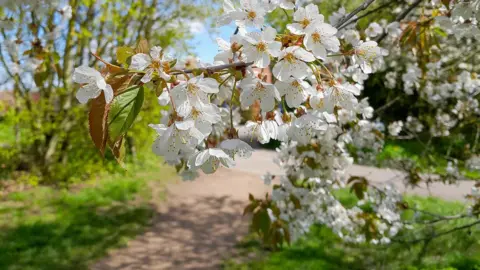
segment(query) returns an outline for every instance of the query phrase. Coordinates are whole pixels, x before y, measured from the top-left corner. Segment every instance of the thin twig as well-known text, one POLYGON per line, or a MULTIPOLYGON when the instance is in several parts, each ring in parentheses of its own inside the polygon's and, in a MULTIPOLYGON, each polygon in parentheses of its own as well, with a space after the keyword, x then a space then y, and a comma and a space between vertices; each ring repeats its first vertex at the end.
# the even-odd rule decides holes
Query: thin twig
POLYGON ((367 0, 350 13, 342 18, 335 26, 336 28, 340 30, 341 29, 343 24, 348 21, 358 13, 364 10, 370 6, 375 0, 367 0))
POLYGON ((209 73, 213 73, 222 70, 230 68, 244 68, 253 65, 253 62, 247 62, 249 63, 241 62, 237 62, 235 63, 227 64, 202 68, 191 69, 187 69, 183 70, 180 72, 173 72, 169 74, 173 75, 177 75, 185 73, 190 74, 188 73, 193 73, 197 71, 205 71, 209 73))
POLYGON ((400 100, 400 98, 402 97, 398 96, 396 98, 392 100, 375 110, 377 115, 378 115, 378 113, 386 109, 395 103, 399 100, 400 100))
MULTIPOLYGON (((399 22, 405 18, 408 14, 420 4, 423 0, 417 0, 412 4, 400 14, 399 14, 395 20, 395 21, 399 22)), ((386 31, 375 41, 378 43, 379 43, 387 36, 387 32, 386 31)))
POLYGON ((396 1, 388 1, 388 2, 381 5, 376 8, 361 15, 343 24, 339 29, 342 29, 346 27, 351 24, 355 23, 359 20, 370 15, 374 13, 391 5, 396 3, 396 1))
POLYGON ((428 237, 420 238, 408 241, 399 240, 397 239, 393 241, 404 243, 408 243, 411 244, 429 240, 442 236, 461 230, 470 228, 476 225, 480 224, 480 220, 477 220, 477 221, 461 226, 453 228, 449 230, 441 232, 437 234, 435 234, 435 233, 428 237))

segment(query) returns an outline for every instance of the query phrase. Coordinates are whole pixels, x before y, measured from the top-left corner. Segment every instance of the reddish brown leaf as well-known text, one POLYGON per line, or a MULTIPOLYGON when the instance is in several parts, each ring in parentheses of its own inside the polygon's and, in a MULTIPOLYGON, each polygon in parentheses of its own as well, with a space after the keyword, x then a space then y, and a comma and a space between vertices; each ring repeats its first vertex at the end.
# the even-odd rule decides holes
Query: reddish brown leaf
POLYGON ((92 52, 91 54, 98 60, 105 64, 106 66, 107 71, 112 74, 114 74, 119 73, 124 71, 124 69, 122 67, 114 65, 106 61, 96 54, 92 52))
POLYGON ((103 91, 97 98, 93 99, 90 106, 89 117, 89 129, 90 135, 95 145, 99 150, 102 156, 104 155, 107 141, 107 136, 108 130, 107 125, 109 105, 106 104, 105 99, 103 91))
POLYGON ((106 81, 112 88, 116 97, 118 95, 129 86, 132 76, 130 75, 126 75, 124 76, 117 76, 110 78, 106 81))

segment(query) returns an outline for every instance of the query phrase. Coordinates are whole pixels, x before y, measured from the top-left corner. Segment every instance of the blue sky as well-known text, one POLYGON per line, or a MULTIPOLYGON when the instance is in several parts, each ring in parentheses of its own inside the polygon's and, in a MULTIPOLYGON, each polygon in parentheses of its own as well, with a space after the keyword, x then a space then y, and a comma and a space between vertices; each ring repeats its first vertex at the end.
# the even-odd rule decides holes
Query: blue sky
POLYGON ((230 25, 228 26, 224 26, 216 29, 216 33, 207 28, 207 29, 201 32, 197 33, 192 41, 190 42, 194 50, 195 55, 199 57, 202 62, 212 63, 214 57, 218 52, 218 47, 216 43, 216 38, 220 37, 228 41, 231 36, 235 30, 235 25, 230 25))

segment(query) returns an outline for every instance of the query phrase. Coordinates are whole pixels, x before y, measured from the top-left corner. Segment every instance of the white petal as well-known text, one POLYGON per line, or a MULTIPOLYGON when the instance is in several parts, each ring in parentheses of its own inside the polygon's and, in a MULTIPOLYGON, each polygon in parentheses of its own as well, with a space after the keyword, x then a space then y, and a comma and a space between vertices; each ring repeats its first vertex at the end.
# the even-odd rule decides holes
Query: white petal
POLYGON ((277 79, 281 81, 285 81, 289 79, 292 73, 292 65, 288 62, 284 60, 283 60, 276 63, 272 71, 272 73, 277 79))
POLYGON ((287 24, 287 29, 291 32, 296 35, 300 35, 304 34, 304 29, 302 25, 298 23, 287 24))
POLYGON ((142 53, 138 53, 140 54, 135 54, 132 58, 131 62, 130 69, 137 70, 143 70, 148 67, 151 63, 151 59, 149 55, 142 53))
POLYGON ((265 112, 273 110, 275 106, 275 101, 274 97, 270 96, 266 96, 266 97, 260 100, 260 106, 263 112, 265 112))
POLYGON ((102 90, 97 87, 96 83, 91 83, 82 87, 77 91, 76 96, 77 100, 81 103, 83 104, 87 103, 89 99, 91 99, 95 98, 99 96, 102 90))
POLYGON ((243 108, 248 107, 252 105, 257 98, 253 90, 251 89, 243 89, 240 96, 240 101, 243 108))
POLYGON ((146 71, 146 72, 144 76, 142 77, 141 82, 143 83, 147 83, 151 81, 153 75, 154 69, 150 68, 146 71))
POLYGON ((305 11, 307 18, 315 19, 316 18, 319 16, 318 6, 312 3, 305 7, 305 11))
POLYGON ((295 92, 292 93, 292 92, 286 95, 286 99, 287 105, 291 108, 296 108, 300 106, 306 99, 306 94, 302 93, 304 92, 295 91, 295 92))
POLYGON ((270 62, 270 57, 268 53, 264 52, 260 54, 259 54, 255 62, 255 66, 257 66, 259 68, 264 68, 269 66, 270 62))
POLYGON ((176 121, 175 124, 176 128, 180 130, 187 130, 192 128, 193 126, 194 128, 195 123, 194 121, 190 119, 191 120, 180 121, 176 121))
POLYGON ((81 84, 89 83, 97 80, 95 79, 102 75, 96 70, 87 66, 81 66, 76 68, 75 68, 73 76, 73 81, 80 84, 81 84))
POLYGON ((105 99, 106 103, 108 104, 113 100, 114 94, 113 90, 111 86, 112 85, 107 84, 104 90, 102 91, 104 91, 105 99))
POLYGON ((170 97, 167 91, 163 91, 161 95, 158 97, 158 101, 161 106, 165 106, 169 104, 170 102, 170 97))
POLYGON ((275 87, 276 87, 278 91, 281 96, 285 95, 288 91, 289 86, 290 88, 290 83, 286 82, 284 82, 277 80, 275 83, 275 87))
POLYGON ((340 43, 337 37, 333 36, 331 37, 322 39, 322 44, 324 44, 325 48, 329 50, 330 51, 334 52, 338 52, 339 51, 340 43))
POLYGON ((306 13, 305 8, 301 7, 299 7, 297 11, 294 12, 293 19, 296 21, 301 21, 306 17, 306 13))
POLYGON ((162 49, 163 48, 159 46, 155 46, 150 49, 150 54, 151 58, 158 61, 159 59, 160 61, 160 56, 162 49))
POLYGON ((278 57, 280 54, 282 45, 281 42, 275 41, 269 44, 268 45, 268 50, 269 54, 273 56, 274 57, 278 57))
POLYGON ((263 30, 262 35, 262 39, 267 42, 274 41, 276 37, 277 32, 274 28, 270 27, 267 27, 263 30))
POLYGON ((206 163, 210 157, 210 153, 209 153, 208 149, 203 151, 198 154, 195 160, 195 166, 200 166, 206 163))
POLYGON ((218 93, 219 91, 219 84, 215 79, 211 78, 202 78, 198 80, 197 84, 200 89, 201 90, 206 93, 218 93))
POLYGON ((310 62, 315 61, 315 57, 309 52, 302 48, 298 47, 294 52, 294 54, 296 58, 301 60, 305 62, 310 62))
POLYGON ((313 46, 312 51, 315 56, 316 57, 320 59, 321 59, 325 60, 327 56, 326 50, 324 46, 320 43, 318 43, 313 46))

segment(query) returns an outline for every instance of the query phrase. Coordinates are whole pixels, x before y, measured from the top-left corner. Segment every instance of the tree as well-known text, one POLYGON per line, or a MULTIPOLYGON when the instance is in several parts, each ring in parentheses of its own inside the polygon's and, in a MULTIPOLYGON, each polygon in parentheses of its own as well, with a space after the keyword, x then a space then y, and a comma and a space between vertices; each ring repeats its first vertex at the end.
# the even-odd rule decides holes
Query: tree
MULTIPOLYGON (((93 66, 98 65, 99 61, 95 54, 101 55, 107 59, 116 59, 116 47, 135 45, 141 39, 155 40, 160 45, 166 47, 174 44, 178 53, 188 52, 187 40, 191 35, 189 23, 205 20, 213 11, 208 2, 181 0, 172 1, 142 0, 119 1, 115 0, 101 1, 73 0, 62 6, 54 1, 9 1, 0 8, 0 23, 2 47, 0 53, 3 76, 1 80, 6 82, 1 86, 6 90, 13 90, 15 105, 5 121, 9 121, 15 129, 15 139, 8 148, 2 150, 2 156, 6 159, 3 163, 9 164, 12 170, 25 169, 32 171, 44 181, 51 182, 68 179, 73 171, 85 170, 94 163, 98 163, 97 154, 85 139, 86 109, 75 100, 76 85, 72 84, 72 72, 74 66, 85 65, 93 66), (34 92, 40 95, 39 101, 33 101, 31 97, 34 92), (17 164, 22 164, 23 168, 17 168, 17 164)), ((157 111, 150 119, 159 115, 157 111)), ((147 105, 153 102, 150 98, 147 105)))
MULTIPOLYGON (((235 121, 238 107, 247 107, 259 100, 261 113, 240 128, 263 144, 275 139, 282 141, 278 158, 285 174, 264 198, 249 197, 250 201, 244 213, 252 213, 252 225, 267 244, 276 247, 302 235, 314 224, 319 223, 327 226, 346 241, 388 244, 392 241, 404 241, 400 233, 406 226, 400 215, 406 210, 435 217, 429 223, 467 217, 474 220, 471 224, 431 235, 436 237, 479 224, 480 197, 477 190, 470 194, 471 206, 467 212, 448 217, 423 212, 405 203, 400 193, 391 185, 379 186, 369 182, 367 177, 347 176, 346 169, 359 156, 366 159, 377 154, 383 147, 385 136, 397 137, 404 129, 400 119, 388 124, 388 134, 383 133, 386 125, 373 121, 375 112, 366 99, 360 99, 366 79, 374 73, 385 73, 384 81, 392 80, 388 68, 402 73, 402 65, 389 62, 389 57, 404 58, 401 63, 416 63, 402 75, 406 94, 413 89, 435 109, 435 121, 428 120, 430 116, 423 111, 421 121, 408 120, 406 125, 413 136, 425 130, 419 125, 428 125, 429 138, 449 135, 449 131, 460 123, 477 119, 480 81, 473 72, 449 68, 475 44, 478 31, 476 23, 477 4, 471 2, 455 1, 434 2, 418 0, 411 3, 398 3, 403 7, 391 22, 380 23, 372 19, 366 28, 357 27, 356 23, 373 11, 369 9, 375 0, 365 0, 350 12, 340 8, 326 19, 315 4, 300 6, 294 1, 242 1, 235 3, 225 0, 223 13, 216 22, 220 25, 234 23, 238 26, 230 41, 218 40, 220 51, 212 65, 191 68, 170 57, 161 46, 151 46, 144 40, 134 48, 117 48, 117 65, 99 56, 95 57, 106 65, 104 74, 90 67, 76 67, 73 79, 81 85, 76 97, 82 102, 91 102, 90 115, 96 116, 90 128, 95 144, 102 153, 107 148, 118 158, 127 131, 132 125, 143 103, 145 93, 155 89, 161 104, 170 106, 160 124, 149 125, 159 134, 153 145, 153 152, 175 167, 185 179, 193 179, 202 171, 207 174, 214 173, 220 166, 233 167, 237 158, 248 158, 254 149, 238 138, 238 126, 235 121), (348 207, 339 201, 334 190, 348 185, 359 201, 354 207, 348 207), (444 112, 452 104, 450 99, 467 100, 474 110, 469 115, 444 112), (283 12, 288 22, 277 29, 267 24, 264 17, 275 10, 283 12), (253 71, 252 67, 271 68, 274 82, 266 82, 264 76, 253 71), (449 95, 435 96, 431 85, 446 88, 449 95), (449 101, 437 103, 429 102, 436 99, 449 101), (446 49, 438 44, 448 44, 446 49)), ((404 166, 408 185, 437 181, 454 182, 460 176, 452 163, 445 173, 437 176, 425 175, 415 166, 404 166)), ((265 175, 263 180, 270 185, 273 175, 265 175)), ((382 11, 387 4, 380 4, 374 11, 382 11)), ((428 152, 431 140, 424 145, 423 151, 428 152)))

